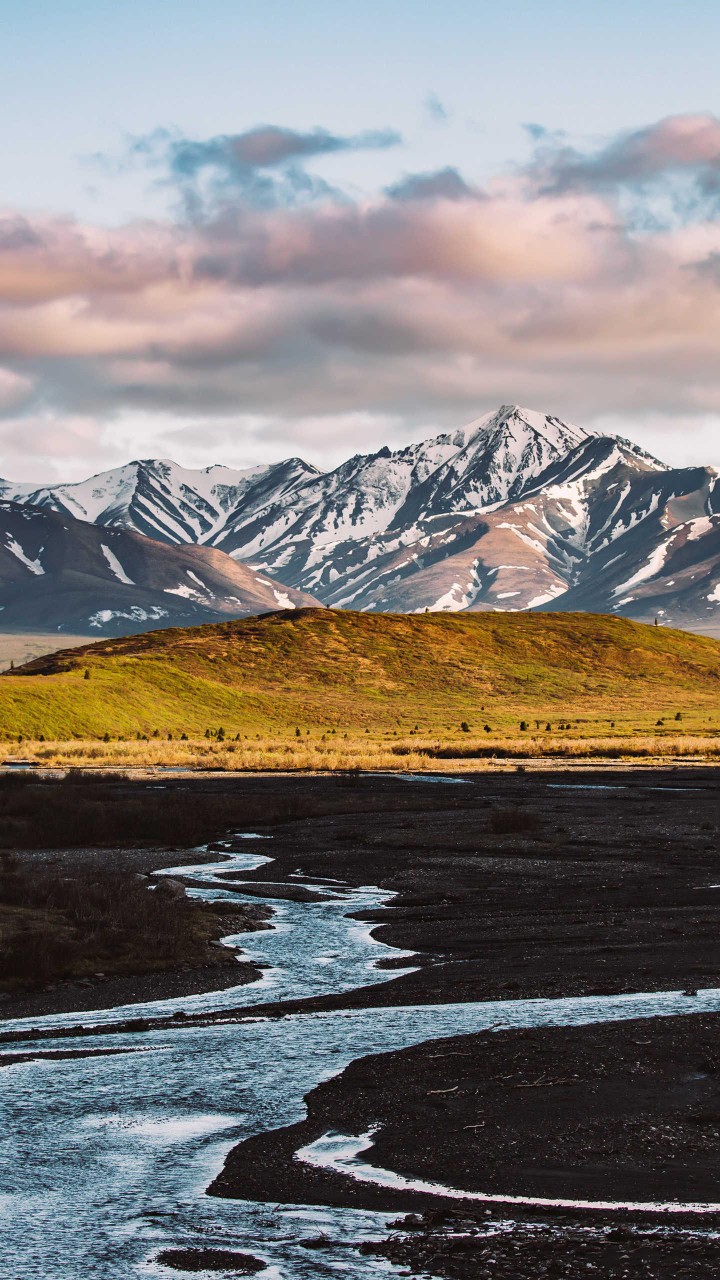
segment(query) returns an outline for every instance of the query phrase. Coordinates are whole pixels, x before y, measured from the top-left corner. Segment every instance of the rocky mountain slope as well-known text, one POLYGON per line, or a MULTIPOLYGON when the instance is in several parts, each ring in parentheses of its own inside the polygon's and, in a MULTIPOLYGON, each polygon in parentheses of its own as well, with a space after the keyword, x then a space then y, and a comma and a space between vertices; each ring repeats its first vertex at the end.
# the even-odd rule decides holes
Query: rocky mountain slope
POLYGON ((189 626, 313 603, 309 595, 282 587, 258 572, 212 548, 159 542, 128 529, 102 528, 50 510, 4 501, 0 502, 0 627, 4 631, 53 631, 102 636, 117 636, 171 626, 189 626))
POLYGON ((592 433, 545 414, 507 405, 460 430, 397 450, 356 456, 325 474, 299 460, 234 472, 220 466, 193 473, 168 462, 138 462, 79 484, 39 488, 0 481, 0 493, 7 498, 70 513, 101 525, 129 528, 177 546, 192 543, 215 547, 277 581, 336 607, 373 611, 581 610, 612 613, 720 633, 720 496, 717 473, 709 468, 670 468, 628 441, 592 433))

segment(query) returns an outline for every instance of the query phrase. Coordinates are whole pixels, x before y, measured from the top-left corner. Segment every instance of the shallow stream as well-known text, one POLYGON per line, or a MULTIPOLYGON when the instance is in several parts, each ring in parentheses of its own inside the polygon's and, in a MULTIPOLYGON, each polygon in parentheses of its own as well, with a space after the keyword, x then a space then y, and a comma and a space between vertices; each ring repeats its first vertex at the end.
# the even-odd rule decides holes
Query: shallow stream
MULTIPOLYGON (((387 1262, 355 1254, 346 1244, 364 1237, 380 1237, 396 1214, 281 1206, 216 1199, 204 1194, 230 1149, 243 1138, 303 1119, 305 1093, 361 1056, 406 1047, 428 1039, 500 1027, 575 1024, 689 1012, 689 1000, 680 993, 351 1010, 157 1030, 139 1035, 121 1032, 96 1038, 52 1039, 54 1028, 118 1021, 131 1015, 233 1008, 320 994, 386 981, 400 972, 375 968, 377 960, 403 954, 382 945, 347 914, 382 904, 390 896, 370 887, 353 891, 324 881, 302 885, 322 892, 319 902, 278 902, 274 929, 239 938, 246 954, 269 966, 260 982, 227 991, 97 1013, 68 1014, 2 1023, 2 1031, 32 1026, 44 1031, 38 1050, 127 1050, 108 1056, 11 1064, 0 1071, 0 1273, 9 1280, 115 1280, 178 1275, 153 1261, 160 1249, 180 1246, 237 1249, 268 1261, 261 1278, 291 1280, 341 1276, 357 1280, 400 1274, 387 1262), (333 1244, 320 1253, 306 1250, 301 1242, 324 1232, 333 1244)), ((258 901, 233 892, 215 874, 253 870, 264 863, 269 843, 252 836, 247 849, 211 867, 206 864, 165 872, 203 883, 192 891, 210 897, 231 894, 236 901, 258 901)), ((702 991, 692 1002, 692 1012, 720 1011, 720 990, 702 991)), ((4 1046, 4 1052, 32 1051, 33 1043, 4 1046)))

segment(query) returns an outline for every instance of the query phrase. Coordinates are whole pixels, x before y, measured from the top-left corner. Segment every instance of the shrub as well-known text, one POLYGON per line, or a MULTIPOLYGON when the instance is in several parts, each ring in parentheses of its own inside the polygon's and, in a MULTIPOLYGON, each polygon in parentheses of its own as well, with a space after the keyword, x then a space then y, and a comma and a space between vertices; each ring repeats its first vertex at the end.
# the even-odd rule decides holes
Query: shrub
POLYGON ((470 731, 469 725, 467 721, 462 721, 460 726, 461 732, 469 733, 470 731))

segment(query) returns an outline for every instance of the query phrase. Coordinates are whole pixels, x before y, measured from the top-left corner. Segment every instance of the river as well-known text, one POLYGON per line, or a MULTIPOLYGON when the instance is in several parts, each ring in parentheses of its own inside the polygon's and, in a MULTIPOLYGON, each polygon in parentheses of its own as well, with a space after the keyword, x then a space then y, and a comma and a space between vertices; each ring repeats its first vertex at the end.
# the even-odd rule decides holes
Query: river
MULTIPOLYGON (((35 1047, 49 1050, 118 1049, 118 1054, 11 1064, 0 1071, 0 1273, 9 1280, 112 1280, 177 1274, 153 1261, 162 1248, 184 1246, 241 1250, 267 1261, 264 1280, 334 1277, 367 1280, 400 1273, 385 1261, 355 1254, 345 1246, 349 1241, 382 1236, 396 1214, 269 1205, 208 1197, 204 1191, 219 1171, 229 1150, 242 1139, 304 1118, 303 1095, 360 1056, 403 1048, 428 1039, 500 1027, 575 1024, 689 1012, 689 1001, 679 993, 352 1010, 252 1019, 252 1005, 341 991, 386 980, 402 971, 377 969, 377 960, 400 954, 378 942, 348 914, 386 903, 390 895, 374 888, 351 889, 326 881, 296 880, 322 893, 320 902, 278 902, 273 929, 241 937, 246 955, 268 966, 260 982, 226 991, 112 1010, 5 1022, 2 1031, 35 1027, 44 1034, 35 1047), (176 1011, 238 1009, 247 1007, 247 1020, 207 1026, 180 1026, 138 1034, 110 1031, 99 1038, 52 1039, 54 1029, 176 1011), (333 1245, 320 1254, 303 1249, 302 1241, 326 1233, 333 1245)), ((232 853, 216 866, 190 866, 167 872, 197 882, 192 892, 211 897, 232 893, 215 874, 255 869, 268 860, 266 839, 248 837, 248 852, 232 853)), ((692 1012, 720 1011, 720 990, 708 990, 692 1000, 692 1012)))

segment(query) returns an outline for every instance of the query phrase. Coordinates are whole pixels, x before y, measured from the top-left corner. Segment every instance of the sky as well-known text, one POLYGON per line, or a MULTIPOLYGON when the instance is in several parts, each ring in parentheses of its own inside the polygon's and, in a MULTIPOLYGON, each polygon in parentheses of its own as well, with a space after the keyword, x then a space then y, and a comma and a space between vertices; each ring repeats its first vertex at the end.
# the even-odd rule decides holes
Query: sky
POLYGON ((598 430, 622 433, 675 465, 720 465, 720 94, 715 55, 720 45, 720 7, 715 0, 514 0, 332 0, 114 0, 0 0, 0 475, 19 480, 76 479, 137 457, 169 456, 188 466, 245 465, 296 455, 329 467, 356 452, 404 444, 463 424, 504 403, 521 403, 598 430))

